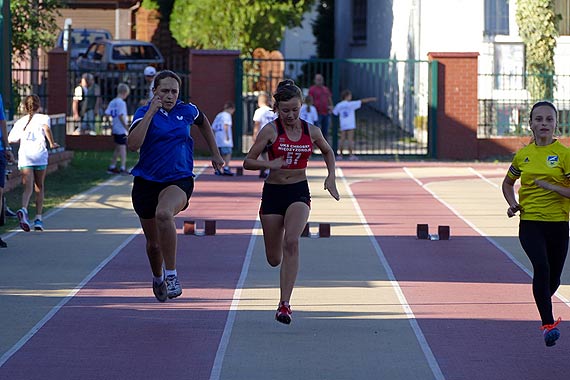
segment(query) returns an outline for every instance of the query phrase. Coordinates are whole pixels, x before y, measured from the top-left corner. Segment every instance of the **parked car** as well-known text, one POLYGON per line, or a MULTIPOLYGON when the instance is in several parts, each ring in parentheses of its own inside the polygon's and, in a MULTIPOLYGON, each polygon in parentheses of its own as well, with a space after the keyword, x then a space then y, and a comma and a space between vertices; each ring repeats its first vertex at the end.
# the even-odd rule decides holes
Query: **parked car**
POLYGON ((80 71, 108 71, 112 72, 123 71, 138 71, 142 72, 146 66, 152 66, 159 68, 164 64, 164 58, 158 49, 153 43, 149 42, 134 40, 108 40, 101 40, 91 43, 85 52, 79 55, 77 62, 77 66, 80 71))
MULTIPOLYGON (((68 42, 68 50, 70 54, 70 69, 76 69, 76 61, 79 55, 87 50, 91 43, 101 40, 112 38, 111 32, 105 29, 92 29, 84 28, 80 29, 79 28, 71 30, 68 42)), ((64 48, 64 31, 61 31, 56 42, 56 47, 64 48)))

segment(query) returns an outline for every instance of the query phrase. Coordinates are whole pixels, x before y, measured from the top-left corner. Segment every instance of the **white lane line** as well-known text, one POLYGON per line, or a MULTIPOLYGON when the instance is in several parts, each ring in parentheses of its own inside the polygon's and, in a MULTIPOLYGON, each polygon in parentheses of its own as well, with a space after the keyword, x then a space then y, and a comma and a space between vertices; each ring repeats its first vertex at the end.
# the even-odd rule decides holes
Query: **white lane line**
POLYGON ((140 228, 137 232, 131 235, 119 246, 89 274, 66 296, 55 306, 20 339, 16 344, 0 357, 0 368, 25 344, 66 304, 101 270, 132 240, 139 235, 142 230, 140 228))
POLYGON ((236 317, 238 307, 241 297, 242 290, 247 277, 256 240, 261 227, 259 215, 251 232, 251 236, 242 267, 241 273, 235 288, 224 329, 217 351, 210 376, 210 380, 219 380, 225 355, 229 342, 236 317))
MULTIPOLYGON (((518 267, 531 278, 533 277, 532 271, 530 270, 510 253, 484 232, 471 222, 465 218, 454 208, 429 189, 428 185, 424 184, 419 180, 414 177, 413 173, 406 167, 402 168, 410 178, 417 182, 419 185, 432 195, 432 196, 446 207, 466 224, 500 251, 506 256, 518 267)), ((570 308, 570 301, 565 297, 557 292, 555 296, 561 300, 565 304, 570 308)), ((492 186, 498 188, 498 186, 489 180, 485 182, 491 182, 492 186)), ((479 177, 484 178, 481 174, 473 170, 479 177)))
MULTIPOLYGON (((123 248, 127 245, 137 236, 141 234, 142 229, 138 228, 135 232, 126 239, 105 259, 56 305, 38 322, 13 346, 0 357, 0 368, 52 318, 55 314, 77 294, 89 281, 109 263, 112 259, 120 253, 123 248)), ((89 195, 108 185, 113 182, 118 181, 117 176, 106 181, 99 185, 92 188, 85 192, 75 196, 63 205, 52 210, 46 214, 46 218, 51 217, 74 204, 85 199, 89 195)), ((205 170, 207 166, 199 168, 197 176, 205 170)), ((15 231, 6 236, 9 237, 14 235, 20 231, 15 231)))
POLYGON ((386 272, 390 283, 395 292, 413 330, 430 368, 436 380, 444 380, 445 378, 430 347, 402 290, 389 264, 370 227, 350 187, 346 178, 343 173, 341 168, 337 168, 344 184, 347 192, 372 244, 380 261, 386 272))

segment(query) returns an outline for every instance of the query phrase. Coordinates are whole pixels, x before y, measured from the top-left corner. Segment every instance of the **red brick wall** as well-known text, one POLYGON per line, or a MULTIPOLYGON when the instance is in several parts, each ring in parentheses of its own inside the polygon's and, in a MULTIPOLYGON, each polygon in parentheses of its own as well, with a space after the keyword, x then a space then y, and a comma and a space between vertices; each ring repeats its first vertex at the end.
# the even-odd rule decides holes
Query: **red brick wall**
MULTIPOLYGON (((223 104, 227 101, 235 101, 235 59, 239 57, 239 51, 211 50, 192 50, 190 54, 190 102, 194 103, 208 118, 212 122, 215 117, 223 108, 223 104)), ((192 127, 192 136, 195 140, 195 149, 198 151, 207 151, 207 146, 203 138, 199 132, 198 128, 192 127)))
POLYGON ((436 149, 438 159, 478 159, 477 124, 478 96, 477 92, 478 70, 478 53, 438 53, 428 53, 429 60, 438 60, 438 99, 436 149))

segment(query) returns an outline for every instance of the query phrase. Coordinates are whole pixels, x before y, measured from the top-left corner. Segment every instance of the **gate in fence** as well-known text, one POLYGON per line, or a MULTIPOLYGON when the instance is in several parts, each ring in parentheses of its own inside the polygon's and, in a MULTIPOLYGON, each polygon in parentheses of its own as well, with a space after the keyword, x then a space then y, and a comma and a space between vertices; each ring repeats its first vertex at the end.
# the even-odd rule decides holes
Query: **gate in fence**
MULTIPOLYGON (((252 145, 253 115, 257 106, 257 96, 262 92, 273 94, 279 82, 287 77, 293 79, 306 95, 315 75, 319 73, 323 75, 326 85, 332 92, 334 105, 339 102, 342 90, 350 88, 354 100, 367 97, 376 97, 377 101, 365 104, 356 112, 357 126, 355 133, 355 153, 360 155, 427 156, 433 154, 429 150, 429 142, 432 131, 428 132, 428 118, 429 100, 435 92, 430 93, 430 86, 437 86, 437 77, 434 82, 428 79, 434 74, 433 63, 425 61, 403 61, 380 59, 315 59, 311 60, 289 59, 238 59, 236 63, 236 99, 242 98, 236 102, 235 124, 236 135, 243 137, 234 142, 237 150, 246 153, 252 145)), ((339 125, 337 116, 331 116, 332 122, 328 138, 329 143, 338 152, 339 138, 339 125)))

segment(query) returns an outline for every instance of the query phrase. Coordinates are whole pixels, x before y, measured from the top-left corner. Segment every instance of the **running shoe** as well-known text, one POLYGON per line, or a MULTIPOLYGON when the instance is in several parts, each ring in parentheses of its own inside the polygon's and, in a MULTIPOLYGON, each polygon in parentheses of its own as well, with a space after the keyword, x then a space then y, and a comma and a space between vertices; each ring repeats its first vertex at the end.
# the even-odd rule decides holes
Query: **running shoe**
POLYGON ((0 238, 0 248, 7 248, 7 243, 0 238))
POLYGON ((215 169, 215 173, 214 174, 218 176, 221 176, 222 174, 222 173, 219 169, 215 169))
POLYGON ((167 288, 166 281, 163 280, 160 284, 157 284, 153 279, 153 292, 156 298, 159 302, 165 302, 167 299, 167 288))
POLYGON ((278 307, 275 318, 279 322, 286 324, 290 324, 292 319, 291 314, 292 316, 292 312, 290 306, 287 302, 283 301, 281 301, 278 307))
POLYGON ((6 209, 5 213, 6 217, 9 217, 16 218, 17 216, 16 212, 12 211, 7 205, 6 207, 6 209))
POLYGON ((34 222, 34 230, 38 231, 42 231, 44 230, 43 225, 43 221, 39 219, 36 219, 34 222))
POLYGON ((358 159, 358 157, 354 155, 350 155, 349 158, 350 161, 357 161, 358 159))
POLYGON ((124 175, 125 176, 130 175, 130 171, 121 169, 119 172, 120 175, 124 175))
POLYGON ((19 220, 19 224, 22 229, 26 232, 29 232, 31 229, 30 223, 28 219, 28 215, 26 210, 22 208, 16 212, 16 213, 19 220))
POLYGON ((343 160, 343 156, 341 155, 337 155, 336 158, 337 161, 342 161, 343 160))
POLYGON ((234 174, 229 168, 224 168, 223 172, 222 174, 226 176, 235 176, 235 172, 234 174))
POLYGON ((543 335, 545 342, 546 346, 550 347, 555 345, 557 340, 560 338, 560 332, 557 326, 561 321, 561 320, 560 316, 553 324, 545 325, 544 324, 541 328, 543 331, 543 335))
POLYGON ((181 295, 182 294, 182 290, 177 276, 175 275, 170 275, 166 277, 167 295, 169 299, 175 298, 181 295))
POLYGON ((121 172, 119 168, 113 168, 109 167, 107 170, 107 173, 110 174, 119 174, 121 172))

